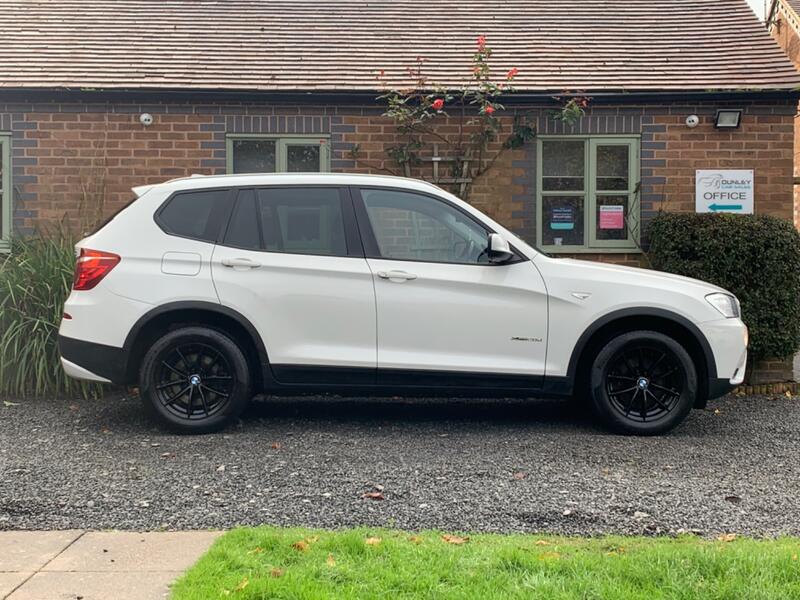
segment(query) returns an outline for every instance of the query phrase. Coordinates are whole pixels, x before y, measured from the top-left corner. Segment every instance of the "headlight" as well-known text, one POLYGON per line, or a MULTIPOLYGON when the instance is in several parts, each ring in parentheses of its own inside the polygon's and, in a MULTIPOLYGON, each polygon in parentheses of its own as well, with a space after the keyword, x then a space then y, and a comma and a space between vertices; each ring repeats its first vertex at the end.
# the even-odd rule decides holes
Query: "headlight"
POLYGON ((724 316, 727 318, 736 318, 740 317, 740 312, 738 300, 734 297, 730 295, 722 293, 714 293, 706 296, 706 300, 720 312, 724 316))

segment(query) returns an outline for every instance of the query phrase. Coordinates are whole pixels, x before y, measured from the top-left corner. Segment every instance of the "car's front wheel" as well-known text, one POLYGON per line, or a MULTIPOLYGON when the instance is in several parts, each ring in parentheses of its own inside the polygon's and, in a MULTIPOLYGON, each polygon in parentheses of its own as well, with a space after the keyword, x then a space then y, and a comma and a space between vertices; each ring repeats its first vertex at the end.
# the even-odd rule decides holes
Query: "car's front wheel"
POLYGON ((683 346, 669 336, 654 331, 636 331, 620 335, 608 341, 598 354, 593 363, 590 376, 591 396, 597 413, 614 430, 621 433, 636 435, 657 435, 671 430, 684 420, 694 405, 698 391, 697 371, 691 358, 683 346))
POLYGON ((189 433, 205 433, 220 429, 243 411, 251 397, 251 378, 246 357, 234 340, 219 331, 199 326, 190 326, 168 332, 155 342, 145 355, 140 370, 140 392, 145 405, 163 423, 173 430, 189 433))

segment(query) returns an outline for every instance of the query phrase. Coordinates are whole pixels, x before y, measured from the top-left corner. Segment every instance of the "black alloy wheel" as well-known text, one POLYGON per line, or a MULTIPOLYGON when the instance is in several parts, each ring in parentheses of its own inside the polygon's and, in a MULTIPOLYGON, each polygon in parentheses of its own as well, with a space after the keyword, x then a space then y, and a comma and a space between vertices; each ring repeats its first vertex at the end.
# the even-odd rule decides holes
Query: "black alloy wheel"
POLYGON ((229 364, 220 350, 203 343, 190 343, 174 346, 161 361, 156 378, 158 382, 155 387, 159 400, 164 407, 177 417, 188 419, 208 418, 224 408, 235 390, 236 383, 229 364))
POLYGON ((613 405, 625 418, 644 423, 656 421, 668 415, 678 405, 685 384, 681 362, 668 349, 643 343, 623 347, 609 362, 605 378, 606 391, 613 405))
POLYGON ((637 435, 655 435, 671 430, 684 420, 695 403, 698 388, 696 368, 687 351, 675 340, 661 333, 649 331, 634 331, 611 339, 598 354, 592 367, 591 380, 591 393, 596 411, 615 431, 637 435))
POLYGON ((221 331, 200 326, 190 326, 168 332, 155 342, 145 355, 140 369, 140 389, 143 402, 150 412, 169 428, 185 433, 204 433, 219 430, 242 412, 251 398, 251 376, 247 359, 235 340, 221 331))

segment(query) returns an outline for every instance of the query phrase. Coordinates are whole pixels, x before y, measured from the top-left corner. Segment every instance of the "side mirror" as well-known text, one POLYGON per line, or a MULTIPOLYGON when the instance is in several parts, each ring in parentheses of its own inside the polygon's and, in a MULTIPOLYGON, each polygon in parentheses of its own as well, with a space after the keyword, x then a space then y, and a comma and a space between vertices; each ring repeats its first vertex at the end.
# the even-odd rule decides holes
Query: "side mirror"
POLYGON ((503 237, 496 233, 491 233, 488 237, 488 248, 487 253, 489 262, 495 264, 501 264, 507 262, 512 259, 514 255, 508 243, 503 237))

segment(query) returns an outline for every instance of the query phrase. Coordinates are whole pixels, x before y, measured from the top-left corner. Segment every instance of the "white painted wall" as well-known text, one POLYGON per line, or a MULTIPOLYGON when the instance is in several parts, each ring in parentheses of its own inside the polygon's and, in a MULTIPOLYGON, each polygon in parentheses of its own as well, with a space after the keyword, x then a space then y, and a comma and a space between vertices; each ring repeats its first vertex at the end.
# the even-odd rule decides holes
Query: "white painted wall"
POLYGON ((747 0, 748 3, 760 19, 765 19, 766 6, 764 6, 768 3, 763 0, 747 0))

